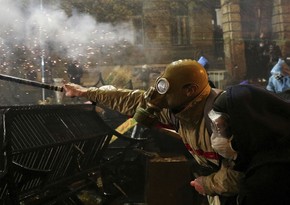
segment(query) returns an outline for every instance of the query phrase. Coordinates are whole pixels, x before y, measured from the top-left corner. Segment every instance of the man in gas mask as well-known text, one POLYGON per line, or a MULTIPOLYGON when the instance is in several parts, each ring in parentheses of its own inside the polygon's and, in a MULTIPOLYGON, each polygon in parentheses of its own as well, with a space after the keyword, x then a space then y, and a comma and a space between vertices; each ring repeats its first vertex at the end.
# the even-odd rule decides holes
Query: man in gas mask
MULTIPOLYGON (((75 84, 68 83, 64 87, 67 96, 79 96, 86 97, 87 99, 129 116, 134 116, 139 123, 151 126, 155 119, 164 124, 173 125, 176 133, 178 133, 188 150, 202 169, 208 171, 201 173, 190 183, 200 194, 208 196, 210 204, 221 204, 221 198, 231 196, 235 196, 238 192, 238 185, 241 178, 242 174, 232 169, 229 160, 224 160, 213 148, 211 143, 212 125, 213 119, 208 118, 208 113, 211 109, 214 101, 221 91, 210 87, 206 70, 197 62, 192 60, 178 60, 168 65, 162 75, 157 78, 154 86, 147 91, 137 90, 126 90, 122 89, 110 90, 105 91, 97 88, 85 88, 75 84)), ((236 153, 229 146, 225 147, 226 156, 232 159, 236 158, 236 153)), ((214 141, 217 148, 219 145, 218 139, 214 141)))

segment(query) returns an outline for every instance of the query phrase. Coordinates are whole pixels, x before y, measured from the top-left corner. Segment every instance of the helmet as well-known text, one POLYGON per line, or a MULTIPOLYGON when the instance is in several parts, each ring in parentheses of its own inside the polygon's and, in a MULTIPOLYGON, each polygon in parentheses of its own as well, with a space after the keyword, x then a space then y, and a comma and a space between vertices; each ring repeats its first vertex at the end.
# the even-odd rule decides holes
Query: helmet
POLYGON ((205 88, 209 86, 208 81, 208 76, 206 71, 197 61, 193 60, 179 60, 171 63, 167 66, 164 72, 161 76, 157 78, 155 85, 156 91, 161 95, 166 96, 167 108, 174 108, 182 106, 186 103, 192 100, 200 94, 205 88), (194 92, 190 94, 186 93, 184 88, 189 86, 194 86, 194 92))

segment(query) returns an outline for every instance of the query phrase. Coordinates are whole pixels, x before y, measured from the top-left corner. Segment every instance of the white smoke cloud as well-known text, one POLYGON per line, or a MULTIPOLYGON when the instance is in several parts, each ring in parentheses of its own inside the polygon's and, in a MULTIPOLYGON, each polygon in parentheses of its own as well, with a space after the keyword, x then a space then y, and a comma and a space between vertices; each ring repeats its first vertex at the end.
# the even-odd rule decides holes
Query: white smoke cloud
POLYGON ((29 5, 23 6, 22 1, 16 0, 0 0, 0 51, 2 56, 0 64, 9 63, 5 61, 15 54, 13 51, 15 48, 22 49, 24 53, 28 50, 36 55, 36 59, 40 55, 45 55, 47 59, 51 50, 59 56, 63 58, 88 58, 102 52, 121 52, 114 49, 115 44, 124 44, 124 48, 128 43, 132 43, 133 39, 133 33, 129 24, 124 23, 117 26, 112 26, 111 24, 99 23, 90 15, 74 11, 72 16, 68 16, 58 5, 50 6, 46 6, 42 5, 42 1, 31 1, 29 5))

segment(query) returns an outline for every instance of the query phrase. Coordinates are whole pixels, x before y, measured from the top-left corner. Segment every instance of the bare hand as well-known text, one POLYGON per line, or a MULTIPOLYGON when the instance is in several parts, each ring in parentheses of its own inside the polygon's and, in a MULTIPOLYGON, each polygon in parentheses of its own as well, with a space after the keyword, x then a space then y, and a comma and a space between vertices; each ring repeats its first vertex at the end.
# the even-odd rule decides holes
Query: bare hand
POLYGON ((71 97, 80 97, 84 96, 85 92, 86 94, 87 88, 85 88, 79 85, 72 83, 68 83, 63 86, 65 93, 66 96, 71 97))
POLYGON ((190 182, 190 185, 194 187, 197 192, 202 195, 205 195, 205 191, 202 183, 202 177, 199 177, 197 178, 193 181, 190 182))

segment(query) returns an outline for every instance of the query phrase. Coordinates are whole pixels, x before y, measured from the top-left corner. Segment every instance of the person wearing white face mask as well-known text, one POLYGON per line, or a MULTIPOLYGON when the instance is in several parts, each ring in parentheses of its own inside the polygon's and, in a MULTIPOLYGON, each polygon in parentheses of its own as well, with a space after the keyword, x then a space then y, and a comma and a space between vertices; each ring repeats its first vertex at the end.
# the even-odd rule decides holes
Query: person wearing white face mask
POLYGON ((234 160, 237 158, 237 152, 233 149, 231 145, 231 141, 233 137, 230 132, 230 127, 229 123, 230 120, 228 115, 224 113, 217 112, 213 110, 212 109, 209 113, 209 117, 212 121, 212 130, 213 132, 211 136, 211 140, 212 148, 225 158, 229 159, 234 160))
POLYGON ((238 205, 254 205, 258 204, 269 205, 279 205, 290 204, 290 189, 289 185, 290 181, 288 175, 290 172, 290 132, 289 128, 290 122, 290 103, 273 94, 268 92, 262 88, 248 85, 239 85, 227 89, 227 91, 219 96, 213 106, 213 110, 211 110, 209 114, 214 131, 211 137, 212 146, 215 151, 225 158, 235 163, 232 169, 245 173, 245 177, 241 181, 239 186, 238 205))

